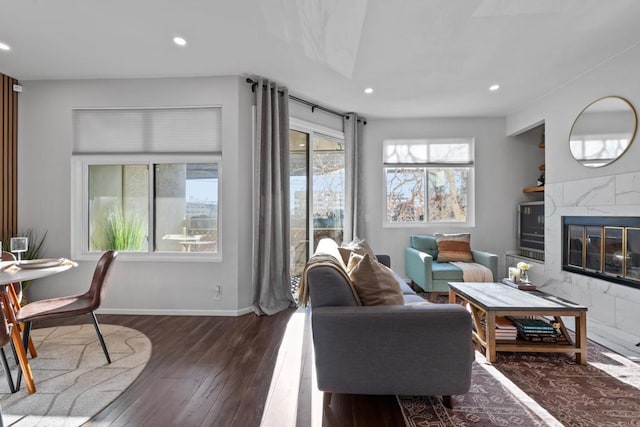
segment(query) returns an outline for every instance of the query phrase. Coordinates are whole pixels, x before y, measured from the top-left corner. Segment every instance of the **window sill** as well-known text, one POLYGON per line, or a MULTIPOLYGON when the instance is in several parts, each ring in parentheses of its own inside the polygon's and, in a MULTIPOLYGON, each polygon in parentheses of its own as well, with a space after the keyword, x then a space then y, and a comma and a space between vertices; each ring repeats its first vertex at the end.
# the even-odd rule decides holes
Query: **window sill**
MULTIPOLYGON (((178 262, 182 263, 201 262, 222 262, 222 258, 221 254, 214 254, 192 253, 183 252, 165 253, 152 253, 154 254, 143 253, 119 252, 118 258, 118 262, 178 262)), ((95 253, 85 253, 73 257, 74 261, 97 261, 103 253, 101 252, 97 252, 95 253)))

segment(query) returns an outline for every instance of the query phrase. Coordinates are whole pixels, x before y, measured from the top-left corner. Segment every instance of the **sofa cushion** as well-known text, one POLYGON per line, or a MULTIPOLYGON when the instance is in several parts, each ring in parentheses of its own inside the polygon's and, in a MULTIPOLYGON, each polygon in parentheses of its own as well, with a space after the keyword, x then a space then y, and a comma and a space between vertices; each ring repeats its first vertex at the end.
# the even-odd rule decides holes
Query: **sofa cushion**
POLYGON ((471 253, 470 242, 470 233, 448 234, 436 233, 434 235, 436 239, 438 250, 438 262, 473 262, 473 257, 471 253))
POLYGON ((416 293, 405 280, 400 277, 397 273, 393 272, 397 282, 399 283, 401 289, 403 294, 407 295, 416 293))
POLYGON ((435 237, 428 235, 411 235, 410 238, 410 246, 420 251, 425 252, 432 256, 436 260, 438 255, 438 250, 437 243, 435 237))
POLYGON ((432 304, 423 298, 415 294, 406 294, 402 296, 404 297, 405 305, 427 305, 432 304))
POLYGON ((405 295, 404 301, 404 305, 427 305, 436 304, 428 301, 416 295, 405 295))
POLYGON ((463 271, 459 268, 454 265, 447 262, 432 262, 432 276, 433 280, 438 280, 459 281, 459 282, 463 281, 463 271))
POLYGON ((352 252, 347 271, 349 276, 363 305, 404 305, 404 300, 402 290, 392 270, 379 263, 368 254, 360 255, 352 252))

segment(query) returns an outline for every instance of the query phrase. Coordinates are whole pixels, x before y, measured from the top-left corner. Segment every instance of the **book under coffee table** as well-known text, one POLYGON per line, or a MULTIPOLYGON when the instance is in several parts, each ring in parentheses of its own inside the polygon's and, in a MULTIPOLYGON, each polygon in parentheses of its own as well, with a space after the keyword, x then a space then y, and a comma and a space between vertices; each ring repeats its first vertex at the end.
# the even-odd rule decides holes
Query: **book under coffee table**
POLYGON ((577 363, 585 365, 587 361, 586 316, 588 308, 540 291, 522 291, 500 283, 462 282, 449 282, 449 303, 456 303, 460 301, 469 305, 475 327, 473 334, 474 341, 485 349, 486 358, 490 362, 495 362, 497 351, 510 352, 544 352, 575 353, 577 363), (496 340, 496 317, 503 316, 522 317, 552 317, 559 325, 559 329, 563 338, 562 342, 533 342, 525 340, 496 340), (575 341, 569 334, 562 320, 563 316, 575 317, 575 341))

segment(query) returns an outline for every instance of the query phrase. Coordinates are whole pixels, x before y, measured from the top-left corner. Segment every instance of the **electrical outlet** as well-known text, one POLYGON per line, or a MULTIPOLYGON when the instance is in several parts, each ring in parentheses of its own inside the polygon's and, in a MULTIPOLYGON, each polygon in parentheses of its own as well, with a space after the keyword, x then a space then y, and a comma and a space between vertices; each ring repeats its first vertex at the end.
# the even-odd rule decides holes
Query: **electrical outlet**
POLYGON ((220 285, 217 285, 216 287, 215 296, 215 300, 221 300, 221 296, 222 290, 220 285))

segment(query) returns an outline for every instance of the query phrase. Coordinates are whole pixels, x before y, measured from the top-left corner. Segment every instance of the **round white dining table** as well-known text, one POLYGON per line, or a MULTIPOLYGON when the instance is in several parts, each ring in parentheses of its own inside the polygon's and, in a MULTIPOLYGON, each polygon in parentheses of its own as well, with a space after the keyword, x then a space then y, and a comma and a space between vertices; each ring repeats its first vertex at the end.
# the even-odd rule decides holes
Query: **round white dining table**
POLYGON ((17 263, 14 261, 2 261, 0 264, 0 285, 5 285, 9 283, 29 281, 53 275, 67 270, 73 267, 75 263, 71 261, 66 261, 57 266, 41 268, 22 268, 11 266, 17 263))
MULTIPOLYGON (((49 276, 63 272, 77 265, 75 262, 65 259, 60 259, 60 265, 56 265, 48 267, 34 268, 21 268, 16 265, 16 261, 4 261, 0 262, 0 298, 2 301, 2 307, 8 323, 13 325, 11 336, 14 346, 20 367, 22 371, 29 394, 36 392, 35 382, 28 362, 25 348, 23 346, 21 334, 21 328, 16 320, 15 315, 14 308, 19 309, 19 302, 15 297, 15 292, 13 299, 9 294, 14 291, 8 292, 6 284, 29 281, 49 276)), ((35 356, 35 349, 32 354, 35 356)), ((10 375, 10 371, 5 374, 10 375)), ((10 390, 13 392, 18 390, 10 390)))

